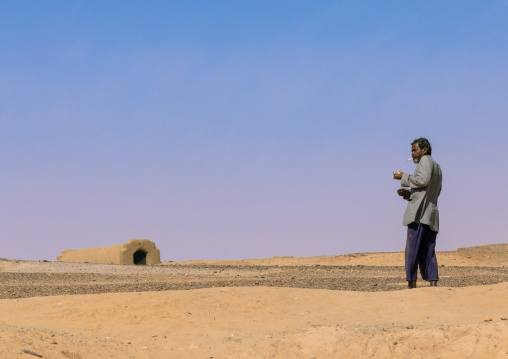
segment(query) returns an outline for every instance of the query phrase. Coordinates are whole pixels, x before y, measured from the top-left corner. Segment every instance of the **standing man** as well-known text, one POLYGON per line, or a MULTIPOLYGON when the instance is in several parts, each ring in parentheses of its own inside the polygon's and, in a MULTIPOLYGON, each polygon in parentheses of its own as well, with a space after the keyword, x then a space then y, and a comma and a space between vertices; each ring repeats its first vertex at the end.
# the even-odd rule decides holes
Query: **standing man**
POLYGON ((403 219, 403 225, 408 227, 405 254, 405 261, 406 275, 409 288, 416 288, 418 265, 423 279, 430 282, 430 286, 437 286, 438 276, 438 266, 435 251, 436 238, 439 227, 439 214, 437 204, 442 185, 442 174, 440 166, 432 159, 431 154, 432 150, 431 145, 426 138, 420 138, 412 141, 412 159, 417 166, 413 175, 394 170, 394 179, 401 180, 401 187, 410 187, 410 189, 402 188, 397 191, 398 195, 403 197, 408 203, 403 219))

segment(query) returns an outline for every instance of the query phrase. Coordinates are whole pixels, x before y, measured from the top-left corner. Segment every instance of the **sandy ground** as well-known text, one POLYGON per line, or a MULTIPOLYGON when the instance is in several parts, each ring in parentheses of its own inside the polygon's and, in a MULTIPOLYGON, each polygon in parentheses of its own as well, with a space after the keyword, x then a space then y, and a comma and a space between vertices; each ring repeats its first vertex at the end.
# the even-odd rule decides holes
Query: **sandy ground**
MULTIPOLYGON (((357 266, 355 265, 376 266, 399 266, 404 265, 404 251, 397 252, 375 253, 359 253, 336 256, 298 257, 278 257, 263 259, 214 261, 198 260, 179 262, 180 263, 228 265, 268 265, 291 266, 297 265, 301 266, 308 265, 357 266)), ((475 251, 471 252, 443 251, 437 253, 439 265, 452 266, 477 266, 500 267, 508 267, 508 255, 507 251, 501 252, 475 251)), ((162 264, 170 264, 166 262, 162 264)))
MULTIPOLYGON (((424 287, 408 290, 374 292, 272 287, 229 287, 166 291, 65 295, 0 300, 0 358, 214 358, 368 358, 508 358, 508 281, 499 284, 459 287, 424 287)), ((251 265, 278 266, 282 265, 373 266, 400 265, 401 253, 370 253, 344 256, 305 258, 279 258, 227 262, 192 261, 192 265, 251 265)), ((448 266, 467 266, 507 268, 508 253, 472 253, 438 252, 439 263, 448 266)), ((0 261, 0 272, 36 270, 36 266, 22 262, 0 261)), ((139 267, 116 266, 107 269, 136 272, 139 267)), ((45 263, 45 268, 64 269, 59 263, 45 263)), ((161 266, 184 266, 188 263, 165 263, 161 266)), ((76 271, 84 270, 77 265, 76 271)))

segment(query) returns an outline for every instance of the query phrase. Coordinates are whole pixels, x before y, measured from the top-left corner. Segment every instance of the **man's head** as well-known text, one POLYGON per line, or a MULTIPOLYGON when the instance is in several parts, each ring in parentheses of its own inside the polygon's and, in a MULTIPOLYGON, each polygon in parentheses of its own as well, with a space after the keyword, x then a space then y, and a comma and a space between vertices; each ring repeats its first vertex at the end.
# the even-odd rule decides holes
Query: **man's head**
POLYGON ((412 147, 412 154, 413 162, 415 163, 419 163, 421 158, 426 155, 431 155, 432 150, 430 142, 425 138, 418 138, 420 139, 416 139, 411 143, 412 147))

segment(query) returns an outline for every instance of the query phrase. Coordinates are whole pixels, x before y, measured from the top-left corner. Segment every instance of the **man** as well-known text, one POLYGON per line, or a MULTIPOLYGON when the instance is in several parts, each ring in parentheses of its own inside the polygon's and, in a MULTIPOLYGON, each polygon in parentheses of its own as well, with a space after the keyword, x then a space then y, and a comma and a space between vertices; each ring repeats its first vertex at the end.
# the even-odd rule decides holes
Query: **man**
POLYGON ((417 166, 413 175, 394 170, 394 179, 401 180, 401 187, 410 187, 410 189, 402 188, 397 190, 397 194, 408 201, 402 224, 408 227, 405 254, 405 261, 406 275, 409 288, 416 288, 418 265, 423 279, 430 282, 430 286, 437 286, 438 276, 438 266, 435 251, 436 238, 439 228, 439 215, 437 203, 441 191, 442 181, 441 167, 431 158, 432 147, 428 140, 423 137, 412 141, 412 159, 417 166))

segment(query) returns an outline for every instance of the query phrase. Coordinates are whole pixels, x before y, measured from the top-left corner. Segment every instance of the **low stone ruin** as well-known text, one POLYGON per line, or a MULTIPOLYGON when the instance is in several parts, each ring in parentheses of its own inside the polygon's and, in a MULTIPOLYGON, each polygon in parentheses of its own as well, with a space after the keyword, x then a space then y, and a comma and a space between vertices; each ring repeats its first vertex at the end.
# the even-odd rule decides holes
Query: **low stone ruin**
POLYGON ((114 264, 137 265, 155 265, 160 263, 160 251, 155 247, 155 243, 147 239, 133 239, 123 244, 106 247, 89 248, 76 250, 63 250, 61 254, 57 257, 57 261, 66 262, 89 263, 114 264))

